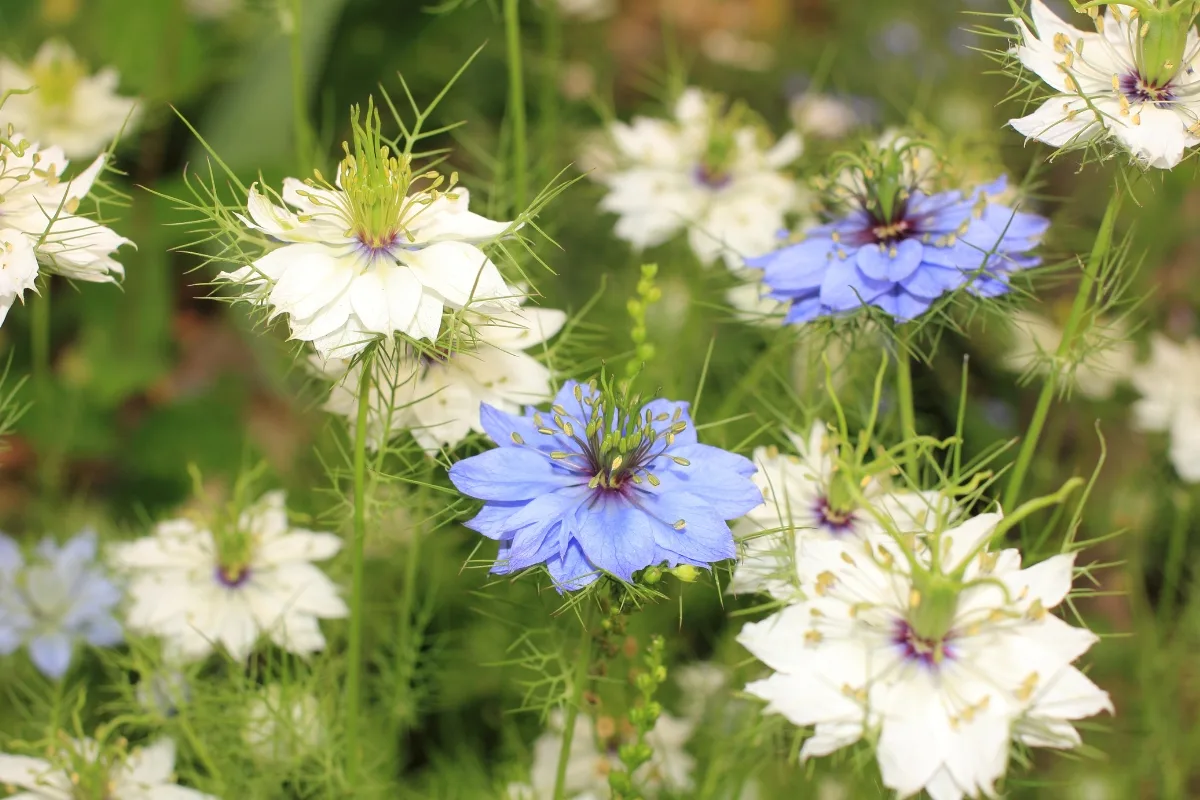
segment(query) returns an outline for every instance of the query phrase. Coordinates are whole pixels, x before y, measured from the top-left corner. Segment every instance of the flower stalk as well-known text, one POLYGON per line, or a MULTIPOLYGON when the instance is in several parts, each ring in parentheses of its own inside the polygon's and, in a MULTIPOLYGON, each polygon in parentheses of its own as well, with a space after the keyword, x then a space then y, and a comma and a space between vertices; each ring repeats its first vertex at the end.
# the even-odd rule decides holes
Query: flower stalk
POLYGON ((514 207, 520 209, 526 206, 528 191, 528 159, 526 149, 526 118, 523 69, 521 56, 519 0, 504 0, 504 18, 507 48, 507 60, 509 75, 509 109, 513 154, 513 193, 514 207))
POLYGON ((576 670, 572 680, 571 693, 566 710, 561 748, 557 764, 553 800, 566 800, 566 779, 572 743, 577 720, 585 689, 589 679, 593 648, 593 637, 591 629, 592 616, 589 605, 585 605, 582 614, 581 634, 578 652, 576 656, 576 670))
MULTIPOLYGON (((1099 231, 1079 284, 1055 357, 1057 363, 1064 363, 1075 344, 1075 340, 1096 288, 1103 264, 1111 248, 1115 222, 1123 194, 1120 183, 1116 182, 1104 214, 1099 231)), ((1046 376, 1029 427, 1023 440, 1003 498, 1003 508, 1014 508, 1030 466, 1061 376, 1059 370, 1050 370, 1046 376)))
POLYGON ((370 388, 373 356, 369 353, 363 360, 358 391, 358 405, 353 456, 353 519, 351 603, 346 690, 347 720, 347 779, 352 786, 356 782, 360 762, 359 737, 359 723, 361 692, 364 573, 364 559, 366 528, 365 496, 366 492, 366 446, 371 392, 370 388))

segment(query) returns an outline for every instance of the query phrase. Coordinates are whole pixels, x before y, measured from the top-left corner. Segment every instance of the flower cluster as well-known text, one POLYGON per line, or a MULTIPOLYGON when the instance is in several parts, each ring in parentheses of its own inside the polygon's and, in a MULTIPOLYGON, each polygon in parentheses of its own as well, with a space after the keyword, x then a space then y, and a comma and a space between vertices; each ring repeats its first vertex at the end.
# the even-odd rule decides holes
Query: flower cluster
POLYGON ((498 447, 454 464, 449 477, 462 494, 486 501, 482 511, 466 525, 501 544, 493 572, 504 575, 544 563, 559 591, 579 589, 605 574, 630 583, 638 570, 663 564, 704 567, 735 556, 734 540, 726 522, 762 504, 762 494, 749 477, 756 469, 748 459, 699 442, 686 403, 657 399, 640 407, 624 401, 613 388, 567 381, 547 413, 529 409, 522 417, 483 405, 480 424, 498 447))
POLYGON ((770 147, 763 129, 751 121, 748 113, 740 106, 725 114, 721 110, 722 101, 695 88, 686 90, 675 103, 673 120, 637 117, 629 124, 618 122, 610 127, 617 167, 599 178, 609 188, 600 208, 619 215, 614 234, 639 249, 662 244, 686 228, 690 246, 702 263, 710 264, 720 256, 731 269, 740 269, 743 259, 770 251, 787 213, 792 210, 800 196, 794 182, 780 171, 798 157, 802 149, 800 138, 791 132, 770 147))
POLYGON ((797 325, 825 316, 845 314, 871 305, 901 323, 922 315, 941 295, 964 287, 983 298, 1008 292, 1010 273, 1039 265, 1041 260, 1031 253, 1048 227, 1048 219, 1014 210, 993 199, 1008 187, 1005 178, 968 192, 950 191, 929 193, 920 187, 929 166, 919 163, 924 144, 901 138, 887 146, 869 146, 865 156, 845 156, 846 166, 830 189, 838 217, 808 229, 790 243, 771 254, 748 260, 746 265, 764 270, 764 282, 771 290, 770 297, 791 304, 785 321, 797 325))
POLYGON ((926 789, 934 800, 961 800, 964 796, 993 795, 1013 741, 1032 747, 1072 748, 1081 742, 1071 722, 1112 708, 1108 696, 1071 664, 1097 640, 1091 632, 1071 626, 1049 612, 1068 595, 1075 555, 1062 554, 1023 570, 1018 550, 989 548, 1001 515, 984 513, 925 540, 884 535, 803 540, 795 563, 803 598, 763 621, 746 625, 738 640, 773 671, 769 677, 750 683, 746 690, 796 725, 815 727, 801 750, 801 758, 826 755, 869 736, 875 740, 884 785, 904 798, 926 789))
POLYGON ((342 540, 331 534, 292 528, 288 521, 283 492, 271 492, 226 525, 207 527, 187 518, 161 522, 151 536, 115 546, 112 556, 115 565, 129 574, 129 592, 132 602, 127 619, 128 627, 140 633, 162 637, 171 652, 183 660, 198 660, 208 655, 217 644, 223 646, 233 660, 246 660, 261 636, 267 636, 280 647, 299 654, 310 654, 325 647, 318 620, 346 617, 348 610, 332 582, 310 562, 332 558, 341 548, 342 540))

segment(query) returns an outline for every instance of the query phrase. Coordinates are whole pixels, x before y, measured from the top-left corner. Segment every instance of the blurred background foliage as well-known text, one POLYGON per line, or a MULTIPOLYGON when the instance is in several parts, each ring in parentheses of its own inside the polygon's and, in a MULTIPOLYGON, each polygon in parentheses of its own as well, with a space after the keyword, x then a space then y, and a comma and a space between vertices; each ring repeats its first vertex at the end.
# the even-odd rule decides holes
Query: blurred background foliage
MULTIPOLYGON (((150 191, 185 196, 184 170, 207 172, 206 155, 190 124, 243 180, 277 181, 315 166, 330 170, 348 133, 347 108, 382 90, 401 99, 400 73, 420 102, 432 97, 480 45, 482 52, 441 105, 436 123, 468 122, 443 141, 481 213, 503 219, 515 214, 505 41, 500 7, 489 0, 434 5, 433 0, 233 0, 227 16, 197 14, 218 0, 0 0, 0 37, 8 57, 27 60, 46 37, 64 37, 91 66, 119 69, 123 93, 142 97, 143 122, 116 149, 117 183, 129 205, 109 210, 113 226, 138 246, 124 252, 125 283, 83 292, 60 280, 52 288, 53 380, 21 390, 32 405, 0 459, 0 521, 15 534, 67 534, 89 521, 107 530, 135 530, 193 498, 192 464, 212 497, 223 497, 239 474, 265 461, 270 481, 290 488, 293 508, 339 524, 325 464, 342 434, 319 410, 321 399, 278 326, 264 336, 240 310, 212 298, 182 215, 150 191), (314 151, 298 153, 294 103, 300 95, 309 109, 314 151)), ((1107 172, 1065 159, 1044 166, 1045 152, 1002 126, 1022 105, 1002 102, 1014 86, 984 53, 1004 42, 967 32, 1009 10, 998 0, 621 0, 611 18, 585 24, 522 1, 521 43, 529 118, 530 186, 538 190, 579 158, 583 135, 614 114, 655 113, 685 81, 742 98, 782 134, 792 99, 812 89, 861 98, 877 129, 911 122, 942 131, 964 162, 988 178, 1002 170, 1035 186, 1038 209, 1055 220, 1048 246, 1065 264, 1090 247, 1106 196, 1107 172)), ((1012 797, 1198 797, 1200 601, 1191 589, 1198 494, 1176 480, 1157 441, 1129 432, 1127 392, 1101 404, 1078 398, 1056 406, 1032 475, 1031 491, 1052 491, 1070 474, 1090 475, 1100 454, 1097 419, 1108 446, 1107 462, 1085 515, 1085 538, 1126 531, 1091 551, 1096 561, 1115 562, 1080 608, 1105 641, 1092 652, 1093 677, 1114 695, 1118 715, 1083 727, 1095 751, 1073 759, 1039 753, 1036 779, 1010 779, 1012 797)), ((556 604, 522 584, 487 587, 481 570, 463 568, 478 538, 449 522, 457 509, 392 488, 371 527, 373 613, 368 624, 380 704, 377 762, 401 755, 396 779, 413 797, 492 797, 502 766, 526 761, 538 719, 505 713, 521 703, 523 666, 481 667, 517 658, 521 629, 543 624, 556 604), (397 586, 420 581, 416 618, 396 619, 397 586), (415 529, 425 540, 417 574, 395 558, 415 529)), ((709 441, 745 451, 772 438, 763 426, 800 422, 821 396, 811 342, 737 322, 723 299, 732 281, 723 269, 702 270, 679 241, 638 256, 611 235, 611 220, 596 210, 600 189, 584 179, 570 188, 539 220, 551 239, 538 250, 553 274, 529 267, 545 306, 577 311, 591 304, 579 350, 579 376, 630 351, 626 307, 643 261, 658 261, 663 298, 650 317, 650 339, 659 351, 645 379, 669 397, 693 397, 703 381, 700 420, 738 419, 706 432, 709 441)), ((1200 284, 1194 279, 1200 199, 1191 165, 1144 180, 1126 214, 1137 319, 1180 336, 1194 331, 1200 284)), ((1007 342, 1003 325, 972 321, 965 336, 947 335, 915 378, 920 430, 942 436, 953 432, 964 363, 968 364, 967 448, 976 452, 1022 432, 1035 392, 997 364, 1007 342)), ((701 735, 692 743, 705 769, 758 776, 768 797, 876 797, 875 783, 848 759, 806 767, 783 763, 791 734, 760 728, 759 737, 731 742, 701 735)), ((730 638, 740 623, 711 585, 696 585, 635 619, 631 637, 665 630, 673 664, 713 658, 734 666, 746 658, 730 638)), ((30 372, 28 309, 16 308, 0 332, 15 375, 30 372)), ((1070 291, 1071 271, 1037 283, 1039 310, 1052 317, 1070 291)), ((869 376, 881 357, 878 343, 851 342, 851 366, 869 376)), ((809 137, 804 169, 819 175, 832 144, 809 137)), ((1 729, 16 717, 12 698, 0 705, 1 729)))

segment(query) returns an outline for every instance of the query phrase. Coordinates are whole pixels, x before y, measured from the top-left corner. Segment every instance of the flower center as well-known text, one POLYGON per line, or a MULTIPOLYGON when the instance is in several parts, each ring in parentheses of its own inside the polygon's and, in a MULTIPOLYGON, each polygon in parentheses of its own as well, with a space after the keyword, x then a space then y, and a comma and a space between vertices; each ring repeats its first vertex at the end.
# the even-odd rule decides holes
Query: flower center
POLYGON ((854 523, 854 509, 846 509, 842 510, 833 508, 826 497, 822 496, 818 499, 815 512, 823 528, 834 535, 841 535, 851 531, 854 523))
POLYGON ((249 565, 241 564, 236 564, 232 565, 218 565, 215 570, 216 581, 227 588, 236 589, 245 584, 251 577, 251 570, 249 565))
POLYGON ((1162 85, 1156 84, 1135 72, 1131 72, 1121 75, 1118 81, 1120 92, 1130 104, 1152 103, 1159 108, 1169 108, 1175 98, 1169 79, 1162 85))
POLYGON ((881 244, 892 244, 908 238, 914 227, 910 220, 902 216, 894 221, 875 224, 870 231, 874 238, 870 243, 881 244))
POLYGON ((693 172, 694 180, 701 185, 713 190, 717 190, 727 187, 732 181, 732 176, 727 169, 706 163, 701 163, 696 166, 693 172))
POLYGON ((39 98, 44 106, 61 109, 70 105, 73 99, 75 87, 84 76, 84 70, 77 60, 65 58, 57 58, 47 64, 34 67, 30 71, 36 85, 39 98))
POLYGON ((955 657, 955 652, 951 644, 952 636, 948 634, 938 637, 921 636, 906 620, 897 620, 891 641, 900 647, 906 660, 918 663, 930 669, 938 669, 945 659, 955 657))

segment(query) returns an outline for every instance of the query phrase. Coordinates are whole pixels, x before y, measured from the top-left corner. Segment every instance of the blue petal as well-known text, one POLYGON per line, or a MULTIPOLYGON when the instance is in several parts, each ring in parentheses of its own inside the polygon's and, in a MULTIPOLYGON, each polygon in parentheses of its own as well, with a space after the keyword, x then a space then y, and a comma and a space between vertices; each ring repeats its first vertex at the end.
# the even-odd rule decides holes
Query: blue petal
POLYGON ((14 539, 0 532, 0 574, 12 574, 21 568, 25 564, 20 548, 14 539))
POLYGON ((759 266, 764 271, 763 282, 773 290, 785 292, 800 292, 810 290, 820 285, 824 274, 834 259, 839 246, 828 238, 816 238, 787 247, 761 259, 759 266))
POLYGON ((928 264, 924 264, 902 283, 903 288, 908 292, 919 297, 929 299, 935 299, 945 292, 955 289, 962 285, 966 280, 964 274, 960 270, 928 264))
POLYGON ((506 501, 529 500, 556 489, 579 484, 582 480, 579 476, 560 468, 546 455, 533 449, 524 447, 500 447, 460 461, 450 468, 449 477, 459 491, 469 496, 488 501, 506 501))
POLYGON ((549 524, 532 526, 518 532, 511 542, 504 542, 503 547, 505 558, 505 571, 517 571, 559 557, 558 537, 554 535, 561 524, 562 520, 553 520, 549 524))
POLYGON ((91 645, 95 647, 111 647, 120 644, 123 640, 123 631, 119 621, 107 614, 93 616, 87 628, 84 632, 84 638, 91 645))
POLYGON ((659 523, 655 527, 655 542, 657 546, 685 557, 711 563, 736 557, 736 547, 733 536, 725 520, 703 499, 686 492, 651 493, 650 499, 645 505, 646 510, 652 513, 659 523), (682 519, 684 525, 676 529, 675 524, 682 519))
POLYGON ((879 297, 875 300, 875 304, 880 308, 900 322, 905 322, 913 319, 927 311, 931 304, 930 300, 920 298, 910 294, 898 285, 893 291, 879 297))
POLYGON ((486 403, 480 403, 480 416, 481 426, 486 434, 499 446, 515 446, 512 436, 515 433, 527 443, 536 444, 540 435, 531 418, 508 413, 486 403))
MULTIPOLYGON (((678 466, 661 458, 656 463, 654 471, 662 485, 652 492, 659 495, 679 491, 705 498, 715 512, 727 520, 739 517, 763 503, 762 492, 749 477, 756 471, 754 464, 743 457, 708 445, 699 444, 670 450, 671 455, 681 457, 691 462, 688 466, 678 466)), ((643 485, 641 492, 652 491, 643 485)))
POLYGON ((835 311, 850 311, 870 303, 877 297, 893 287, 891 282, 873 280, 864 275, 852 262, 848 261, 830 269, 821 287, 820 298, 824 305, 835 311))
POLYGON ((876 246, 868 245, 859 249, 856 259, 857 265, 864 275, 874 280, 881 281, 898 282, 912 274, 921 264, 924 247, 917 239, 906 239, 889 248, 883 245, 876 246))
POLYGON ((581 589, 597 580, 600 576, 599 572, 595 566, 589 563, 578 542, 573 541, 563 557, 553 559, 547 562, 546 566, 559 593, 581 589))
POLYGON ((513 528, 507 524, 508 519, 527 505, 524 501, 500 502, 494 501, 485 504, 475 517, 463 523, 466 527, 492 539, 501 539, 511 535, 513 528))
POLYGON ((822 304, 818 293, 813 293, 811 296, 793 301, 785 318, 785 324, 801 324, 811 321, 825 313, 825 308, 822 304))
POLYGON ((94 569, 74 580, 70 609, 61 617, 61 623, 64 627, 73 628, 93 618, 104 615, 119 603, 122 595, 115 584, 104 578, 94 569))
POLYGON ((652 418, 651 426, 658 434, 663 435, 678 422, 686 423, 686 428, 675 435, 674 441, 676 446, 697 443, 697 437, 694 425, 689 412, 690 404, 686 402, 671 401, 663 399, 657 399, 643 406, 640 412, 643 421, 647 412, 651 412, 652 418), (681 410, 678 420, 674 417, 677 409, 681 410))
POLYGON ((52 632, 34 638, 29 645, 29 655, 35 666, 46 676, 53 679, 60 679, 65 675, 70 663, 72 652, 72 644, 69 638, 60 632, 52 632))
POLYGON ((10 655, 14 652, 21 646, 23 639, 21 631, 15 626, 5 623, 0 623, 0 656, 5 656, 10 655))
POLYGON ((559 406, 578 421, 585 422, 591 417, 590 407, 584 405, 581 401, 576 399, 575 393, 576 387, 580 387, 580 397, 585 398, 591 397, 597 393, 592 391, 588 385, 572 380, 567 380, 554 398, 554 405, 559 406))
POLYGON ((579 528, 575 535, 589 563, 627 582, 632 581, 634 572, 649 565, 654 552, 654 523, 652 518, 622 497, 604 492, 597 494, 591 503, 582 507, 578 514, 579 528))

